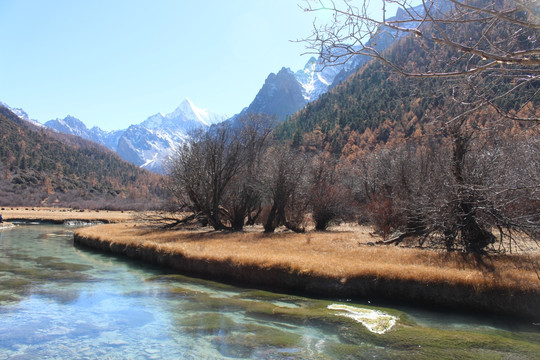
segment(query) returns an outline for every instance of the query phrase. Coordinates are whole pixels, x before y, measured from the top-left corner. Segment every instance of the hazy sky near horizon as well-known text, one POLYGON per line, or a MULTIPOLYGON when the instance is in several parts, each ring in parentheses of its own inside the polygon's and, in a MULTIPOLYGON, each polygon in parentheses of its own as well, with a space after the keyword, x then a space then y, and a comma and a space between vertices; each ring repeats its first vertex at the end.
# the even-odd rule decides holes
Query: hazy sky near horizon
POLYGON ((231 116, 239 112, 252 101, 268 75, 284 66, 296 71, 303 68, 310 56, 300 56, 305 50, 305 44, 290 41, 310 35, 314 15, 303 11, 295 0, 245 0, 211 1, 160 0, 152 1, 99 0, 85 1, 61 0, 0 0, 0 42, 2 49, 0 60, 0 100, 12 107, 22 107, 31 118, 43 122, 70 114, 80 119, 90 127, 96 125, 108 130, 120 129, 139 122, 158 112, 171 113, 185 98, 189 98, 196 106, 231 116))

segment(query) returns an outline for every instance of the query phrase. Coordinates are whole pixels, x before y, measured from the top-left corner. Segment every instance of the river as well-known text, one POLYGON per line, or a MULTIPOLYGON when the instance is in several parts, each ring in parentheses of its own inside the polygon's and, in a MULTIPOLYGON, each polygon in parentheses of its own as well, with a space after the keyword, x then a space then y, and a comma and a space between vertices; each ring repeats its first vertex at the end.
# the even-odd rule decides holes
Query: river
POLYGON ((0 231, 0 359, 224 359, 237 358, 260 359, 342 359, 383 358, 423 359, 444 358, 502 358, 523 359, 540 358, 540 329, 533 321, 483 315, 447 313, 388 304, 375 306, 369 302, 353 302, 342 299, 316 299, 233 286, 189 277, 117 257, 74 247, 72 228, 55 225, 20 225, 13 229, 0 231))

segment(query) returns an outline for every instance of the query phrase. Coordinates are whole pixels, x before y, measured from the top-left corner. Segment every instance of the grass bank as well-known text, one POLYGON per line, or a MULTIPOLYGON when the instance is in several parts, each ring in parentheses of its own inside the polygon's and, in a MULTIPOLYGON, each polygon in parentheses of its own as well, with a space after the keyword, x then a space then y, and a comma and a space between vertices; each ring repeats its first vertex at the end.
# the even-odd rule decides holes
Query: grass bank
POLYGON ((284 290, 293 290, 328 296, 374 299, 387 298, 446 307, 539 316, 540 312, 540 281, 533 265, 540 260, 540 255, 500 255, 477 258, 468 255, 400 247, 371 246, 367 244, 375 240, 369 235, 369 229, 360 227, 353 230, 300 234, 288 233, 265 234, 257 232, 230 233, 209 231, 161 230, 138 224, 113 224, 76 229, 75 243, 82 245, 162 265, 181 271, 219 280, 232 281, 284 290))
POLYGON ((5 221, 26 221, 48 223, 56 223, 61 224, 68 221, 94 222, 111 223, 125 222, 133 220, 137 213, 132 211, 118 211, 96 210, 91 210, 64 208, 42 207, 8 207, 4 206, 0 208, 0 213, 5 221))

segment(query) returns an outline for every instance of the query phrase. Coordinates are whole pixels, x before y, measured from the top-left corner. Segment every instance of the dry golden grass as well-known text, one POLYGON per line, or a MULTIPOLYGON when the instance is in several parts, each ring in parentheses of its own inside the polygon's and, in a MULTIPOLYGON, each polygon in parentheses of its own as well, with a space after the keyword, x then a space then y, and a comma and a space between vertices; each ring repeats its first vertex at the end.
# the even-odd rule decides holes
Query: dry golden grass
POLYGON ((535 270, 540 258, 539 254, 485 256, 480 258, 456 253, 447 253, 430 250, 389 246, 370 246, 366 243, 378 240, 371 235, 368 227, 353 227, 345 230, 299 234, 287 232, 266 234, 256 231, 233 233, 208 231, 162 230, 148 227, 143 224, 112 224, 78 229, 77 233, 82 236, 118 244, 138 246, 173 254, 180 254, 186 257, 210 261, 227 261, 240 266, 252 266, 262 268, 283 268, 295 273, 339 279, 344 282, 353 277, 371 277, 427 283, 443 283, 473 287, 477 290, 499 289, 536 291, 540 290, 540 281, 535 270))
POLYGON ((22 219, 32 221, 58 221, 71 220, 86 221, 90 222, 95 221, 111 222, 111 223, 131 221, 137 213, 129 211, 121 212, 123 211, 87 210, 82 211, 66 208, 29 207, 28 207, 0 207, 0 213, 7 222, 14 219, 22 219))

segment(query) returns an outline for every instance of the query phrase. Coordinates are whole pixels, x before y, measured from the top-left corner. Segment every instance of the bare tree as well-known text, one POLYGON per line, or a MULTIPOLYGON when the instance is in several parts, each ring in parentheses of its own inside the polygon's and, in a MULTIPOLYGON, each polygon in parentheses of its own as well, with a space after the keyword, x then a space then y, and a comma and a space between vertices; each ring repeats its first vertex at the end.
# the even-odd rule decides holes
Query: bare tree
POLYGON ((226 126, 219 126, 206 131, 199 131, 191 135, 190 140, 183 144, 172 157, 169 174, 174 187, 174 193, 180 204, 197 214, 203 215, 208 223, 216 229, 222 229, 226 227, 223 221, 221 205, 227 187, 242 166, 241 149, 240 144, 234 140, 234 132, 226 126))
POLYGON ((315 1, 305 0, 305 10, 312 12, 332 12, 332 20, 328 23, 314 24, 312 35, 305 40, 310 53, 318 54, 323 63, 329 66, 344 63, 357 56, 366 56, 378 59, 397 72, 405 76, 423 78, 454 78, 466 85, 475 97, 469 104, 471 109, 478 109, 489 104, 500 114, 513 119, 539 121, 539 117, 529 113, 517 115, 530 100, 538 99, 540 75, 540 0, 420 0, 380 0, 381 16, 373 15, 373 8, 368 0, 325 0, 315 1), (377 43, 381 41, 402 40, 409 43, 408 52, 414 45, 417 58, 424 58, 422 62, 410 63, 402 50, 384 51, 377 43), (517 104, 513 104, 510 111, 507 105, 518 100, 517 104), (518 99, 514 95, 517 91, 521 92, 518 99), (398 16, 390 17, 397 11, 398 16))
POLYGON ((201 130, 191 135, 190 139, 180 147, 171 158, 169 172, 171 194, 176 201, 178 210, 182 208, 193 212, 206 221, 217 230, 230 228, 236 230, 241 230, 247 217, 260 200, 253 185, 260 166, 261 156, 264 152, 266 141, 270 133, 271 124, 267 118, 259 115, 249 115, 237 122, 234 128, 228 124, 220 124, 205 131, 201 130))
POLYGON ((284 144, 275 144, 269 151, 266 156, 265 168, 263 172, 263 182, 265 197, 265 201, 269 207, 264 224, 265 232, 273 232, 276 227, 283 225, 296 232, 305 232, 304 218, 308 210, 307 194, 308 188, 307 176, 308 172, 308 161, 306 155, 299 152, 284 144))
POLYGON ((223 199, 223 207, 233 230, 237 231, 242 230, 247 218, 249 224, 253 224, 260 213, 262 209, 263 194, 260 184, 260 178, 265 166, 264 158, 266 154, 273 123, 273 119, 265 115, 257 114, 248 114, 237 120, 237 137, 236 141, 240 142, 242 149, 242 165, 237 173, 232 180, 223 199))
POLYGON ((538 209, 540 205, 540 194, 538 151, 538 130, 533 127, 516 135, 502 134, 494 129, 484 130, 474 125, 474 121, 455 123, 451 134, 437 138, 428 136, 417 143, 411 142, 391 150, 383 149, 368 156, 358 170, 365 187, 367 203, 372 222, 385 237, 385 244, 396 244, 411 236, 417 238, 420 245, 432 244, 450 251, 458 250, 473 253, 482 253, 488 249, 499 250, 510 250, 518 245, 517 238, 524 234, 537 242, 540 238, 540 220, 538 209))
POLYGON ((347 188, 342 184, 342 180, 339 171, 337 160, 328 153, 324 152, 315 156, 311 167, 310 186, 310 190, 308 196, 310 207, 315 225, 315 230, 326 230, 333 220, 350 215, 353 211, 351 195, 347 188))

